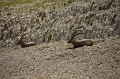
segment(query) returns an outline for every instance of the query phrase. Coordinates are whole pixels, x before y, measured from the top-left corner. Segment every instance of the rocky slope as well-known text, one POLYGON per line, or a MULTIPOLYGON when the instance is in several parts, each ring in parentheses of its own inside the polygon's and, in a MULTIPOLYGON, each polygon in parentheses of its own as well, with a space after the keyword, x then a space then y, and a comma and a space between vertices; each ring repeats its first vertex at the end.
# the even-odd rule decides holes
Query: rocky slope
POLYGON ((3 79, 60 79, 120 79, 120 0, 86 0, 78 2, 66 2, 59 6, 57 2, 50 3, 46 3, 36 2, 35 3, 19 5, 15 6, 5 7, 0 10, 0 78, 3 79), (70 39, 72 33, 73 33, 77 30, 86 34, 76 36, 76 39, 81 39, 85 38, 89 39, 93 39, 97 41, 93 46, 86 46, 74 49, 67 49, 72 46, 66 43, 68 39, 70 39), (20 37, 23 33, 27 33, 22 41, 27 42, 33 41, 37 43, 37 46, 22 48, 16 45, 20 37))
POLYGON ((64 7, 62 7, 58 8, 57 2, 49 3, 44 3, 43 6, 39 6, 42 4, 35 2, 37 3, 30 4, 18 5, 14 7, 6 7, 0 10, 0 46, 1 44, 0 48, 5 47, 11 47, 16 45, 16 42, 18 42, 18 38, 24 33, 27 32, 28 34, 24 37, 27 37, 23 40, 26 42, 33 41, 39 44, 45 42, 49 42, 63 40, 68 40, 73 32, 77 29, 81 30, 80 31, 85 33, 85 38, 105 38, 110 36, 119 35, 120 35, 120 26, 119 28, 120 20, 120 4, 119 0, 107 0, 103 1, 95 0, 86 0, 84 1, 78 2, 74 2, 71 4, 67 2, 68 3, 64 3, 64 7))
POLYGON ((0 49, 1 54, 0 55, 0 78, 3 79, 119 79, 120 77, 120 37, 116 36, 114 37, 112 37, 104 39, 104 41, 102 41, 92 46, 85 46, 80 48, 72 49, 68 49, 68 43, 67 45, 66 41, 60 41, 49 43, 43 43, 43 44, 32 47, 24 48, 8 48, 0 49))

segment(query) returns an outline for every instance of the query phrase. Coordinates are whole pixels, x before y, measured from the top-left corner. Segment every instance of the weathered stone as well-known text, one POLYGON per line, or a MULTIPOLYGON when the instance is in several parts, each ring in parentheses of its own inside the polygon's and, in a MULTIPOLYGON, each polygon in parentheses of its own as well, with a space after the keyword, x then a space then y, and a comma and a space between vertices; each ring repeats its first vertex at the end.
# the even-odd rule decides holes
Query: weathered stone
MULTIPOLYGON (((2 9, 1 8, 0 15, 0 27, 3 27, 1 28, 0 29, 0 39, 3 40, 3 43, 7 40, 11 38, 12 38, 13 41, 22 33, 26 32, 31 33, 29 34, 33 36, 27 36, 28 39, 30 39, 31 37, 31 41, 34 41, 38 43, 55 41, 64 40, 68 40, 74 30, 75 31, 76 29, 80 29, 80 31, 85 33, 85 38, 103 38, 109 36, 120 35, 119 25, 120 13, 120 5, 119 0, 107 0, 103 1, 95 0, 84 0, 86 1, 78 2, 74 2, 71 4, 62 8, 54 10, 51 10, 47 8, 44 11, 41 6, 39 9, 40 10, 32 10, 36 8, 32 6, 34 5, 34 3, 32 4, 16 5, 15 7, 6 7, 6 10, 2 9), (45 37, 44 34, 46 32, 45 28, 49 29, 48 32, 48 33, 45 37), (45 38, 45 42, 44 40, 41 40, 45 38), (52 34, 52 38, 51 36, 52 34)), ((76 39, 80 39, 79 35, 76 39)), ((24 41, 29 42, 30 40, 26 40, 24 41)), ((48 5, 46 4, 45 4, 46 6, 48 5)))

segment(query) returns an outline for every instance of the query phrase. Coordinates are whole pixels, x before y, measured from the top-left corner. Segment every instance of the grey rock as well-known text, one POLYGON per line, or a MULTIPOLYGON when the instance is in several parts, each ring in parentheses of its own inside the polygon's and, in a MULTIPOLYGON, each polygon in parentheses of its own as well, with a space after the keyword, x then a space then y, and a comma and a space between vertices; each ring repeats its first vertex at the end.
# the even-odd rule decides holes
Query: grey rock
MULTIPOLYGON (((39 10, 36 10, 30 11, 30 9, 34 9, 36 7, 32 7, 34 4, 35 3, 31 4, 18 5, 15 7, 6 7, 6 9, 1 9, 0 14, 0 38, 3 42, 1 45, 5 46, 5 41, 9 39, 12 39, 12 41, 16 41, 14 40, 23 33, 27 32, 28 34, 29 32, 29 36, 27 36, 28 40, 26 38, 25 41, 27 42, 31 41, 35 41, 37 43, 50 42, 64 40, 68 40, 73 32, 77 29, 80 29, 80 31, 85 33, 84 35, 86 36, 82 37, 81 36, 81 35, 76 37, 76 39, 87 38, 93 39, 96 38, 104 38, 116 35, 120 35, 119 21, 120 17, 120 5, 119 0, 107 0, 103 1, 95 0, 84 0, 86 1, 78 2, 74 2, 68 6, 55 10, 48 10, 47 7, 44 11, 40 6, 39 10), (46 35, 44 35, 46 31, 46 29, 49 29, 46 35), (29 7, 26 6, 31 6, 29 7), (7 10, 9 9, 10 11, 7 10)), ((13 43, 11 42, 10 42, 11 44, 13 43)))

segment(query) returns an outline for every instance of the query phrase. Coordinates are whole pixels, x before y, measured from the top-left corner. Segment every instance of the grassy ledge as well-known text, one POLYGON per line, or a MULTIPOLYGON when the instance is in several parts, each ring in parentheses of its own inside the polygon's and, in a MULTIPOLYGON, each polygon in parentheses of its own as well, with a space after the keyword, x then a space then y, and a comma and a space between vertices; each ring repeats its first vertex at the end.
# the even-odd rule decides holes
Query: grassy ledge
POLYGON ((31 3, 37 1, 35 0, 0 0, 0 8, 1 8, 5 6, 14 5, 14 6, 18 4, 31 3))
POLYGON ((37 1, 39 5, 39 2, 43 4, 42 5, 45 3, 55 3, 53 2, 57 3, 56 2, 60 4, 63 3, 67 3, 65 2, 70 3, 77 1, 83 1, 81 0, 0 0, 0 8, 5 7, 3 6, 8 6, 13 5, 14 6, 18 4, 32 3, 37 1))

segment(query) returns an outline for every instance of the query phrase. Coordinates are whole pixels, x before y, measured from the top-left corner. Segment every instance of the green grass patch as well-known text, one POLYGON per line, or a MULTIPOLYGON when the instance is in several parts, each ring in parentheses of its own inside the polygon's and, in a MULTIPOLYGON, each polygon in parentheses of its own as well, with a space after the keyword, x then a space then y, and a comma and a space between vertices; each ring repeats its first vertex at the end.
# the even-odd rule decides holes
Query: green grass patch
MULTIPOLYGON (((5 0, 0 0, 0 8, 4 7, 5 6, 13 5, 14 6, 18 4, 22 4, 29 3, 36 2, 36 0, 7 0, 9 1, 5 0)), ((45 3, 58 3, 59 4, 64 3, 68 2, 66 3, 71 3, 77 1, 83 1, 81 0, 38 0, 38 5, 40 1, 40 3, 43 3, 41 5, 45 3)))
POLYGON ((1 8, 5 6, 14 5, 14 6, 18 4, 31 3, 37 1, 35 0, 7 0, 9 1, 5 0, 0 0, 0 8, 1 8))

